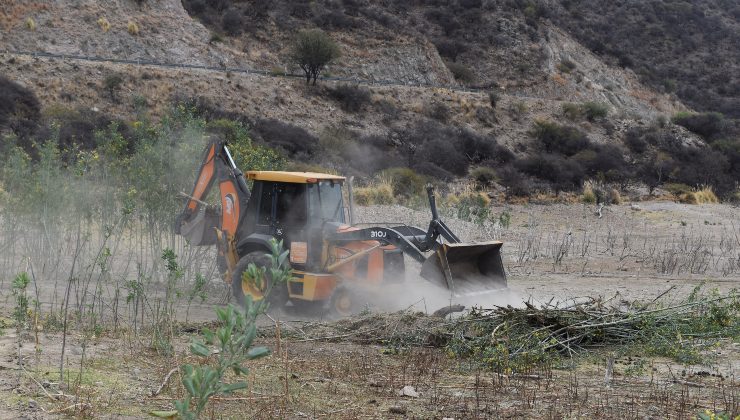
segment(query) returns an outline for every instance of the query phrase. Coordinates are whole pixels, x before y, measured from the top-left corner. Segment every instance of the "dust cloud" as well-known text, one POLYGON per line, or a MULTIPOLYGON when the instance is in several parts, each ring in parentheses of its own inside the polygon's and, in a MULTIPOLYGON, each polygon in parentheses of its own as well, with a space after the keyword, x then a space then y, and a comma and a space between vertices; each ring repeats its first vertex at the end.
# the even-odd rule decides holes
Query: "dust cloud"
POLYGON ((481 286, 474 292, 463 292, 458 296, 454 296, 451 291, 444 287, 434 284, 423 278, 418 274, 420 265, 415 263, 408 264, 408 258, 405 276, 401 282, 385 284, 374 291, 364 295, 365 299, 363 303, 368 309, 383 312, 391 312, 403 310, 410 310, 423 312, 430 315, 439 309, 455 305, 463 305, 467 311, 473 307, 488 308, 499 306, 505 306, 522 307, 525 300, 522 296, 499 283, 491 283, 491 289, 483 291, 481 286))

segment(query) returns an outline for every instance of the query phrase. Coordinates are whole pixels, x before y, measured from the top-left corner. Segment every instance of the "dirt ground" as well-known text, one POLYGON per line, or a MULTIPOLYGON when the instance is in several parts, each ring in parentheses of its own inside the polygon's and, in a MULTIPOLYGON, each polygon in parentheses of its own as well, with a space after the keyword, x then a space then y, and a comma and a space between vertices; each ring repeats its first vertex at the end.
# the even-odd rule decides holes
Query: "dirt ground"
MULTIPOLYGON (((367 338, 381 322, 398 326, 430 319, 415 312, 429 313, 450 302, 449 294, 431 289, 411 273, 405 286, 387 290, 385 295, 396 298, 374 300, 354 322, 337 323, 318 315, 307 318, 283 311, 261 321, 261 343, 271 348, 273 355, 250 364, 249 388, 211 403, 209 418, 612 418, 692 418, 704 410, 740 412, 740 343, 726 341, 707 353, 704 365, 682 365, 667 359, 638 357, 609 349, 528 372, 494 373, 467 360, 450 357, 443 349, 422 347, 398 348, 367 338), (606 360, 616 355, 613 379, 605 382, 606 360), (400 310, 413 315, 410 319, 381 313, 400 310), (399 391, 409 385, 418 396, 399 396, 399 391)), ((494 208, 494 215, 511 215, 508 227, 499 222, 479 225, 446 217, 449 226, 466 240, 503 239, 509 290, 481 297, 464 303, 485 306, 572 300, 584 296, 650 301, 660 296, 668 303, 686 297, 698 284, 725 294, 740 285, 740 208, 723 205, 690 206, 668 202, 642 202, 637 205, 609 206, 598 217, 592 205, 519 205, 494 208)), ((150 410, 171 408, 173 400, 184 395, 177 372, 159 393, 155 393, 173 367, 195 361, 186 348, 200 327, 214 321, 213 306, 222 304, 224 295, 216 285, 206 302, 191 305, 188 323, 180 323, 173 342, 175 353, 170 357, 156 352, 146 331, 134 333, 129 324, 101 328, 86 336, 70 326, 65 353, 65 376, 60 382, 59 369, 63 336, 60 325, 41 317, 37 351, 35 333, 25 330, 19 340, 10 318, 13 305, 9 291, 2 291, 0 315, 0 419, 77 416, 97 418, 144 418, 150 410), (18 366, 18 341, 23 367, 18 366)), ((388 221, 426 226, 428 213, 395 206, 358 208, 359 219, 364 222, 388 221)), ((53 292, 48 278, 37 285, 47 297, 53 292)), ((42 313, 49 302, 42 297, 42 313)), ((410 273, 417 268, 407 262, 410 273)))

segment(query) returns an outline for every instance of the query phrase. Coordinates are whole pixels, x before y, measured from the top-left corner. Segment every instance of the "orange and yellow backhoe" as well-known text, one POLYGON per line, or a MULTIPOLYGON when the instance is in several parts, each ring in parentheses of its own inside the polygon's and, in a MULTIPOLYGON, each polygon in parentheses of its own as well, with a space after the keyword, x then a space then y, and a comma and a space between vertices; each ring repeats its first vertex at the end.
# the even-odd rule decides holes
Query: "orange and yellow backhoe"
POLYGON ((288 304, 297 307, 328 307, 338 315, 349 315, 358 309, 358 290, 374 289, 382 293, 383 284, 403 282, 406 255, 422 263, 421 277, 448 289, 456 296, 473 294, 507 287, 500 251, 502 242, 464 243, 439 219, 432 188, 427 189, 432 216, 427 230, 405 225, 391 227, 377 226, 361 228, 352 224, 351 185, 347 185, 344 177, 322 173, 267 171, 250 171, 245 174, 236 166, 225 142, 213 141, 207 146, 200 172, 183 212, 177 217, 176 230, 194 245, 217 245, 220 269, 226 282, 231 284, 233 297, 241 304, 247 294, 256 300, 263 299, 263 290, 242 276, 251 262, 259 266, 269 266, 270 239, 278 239, 289 252, 293 278, 271 291, 268 298, 272 305, 282 306, 288 304), (218 185, 220 193, 220 209, 203 201, 214 183, 218 185), (350 205, 345 207, 343 190, 346 186, 350 205))

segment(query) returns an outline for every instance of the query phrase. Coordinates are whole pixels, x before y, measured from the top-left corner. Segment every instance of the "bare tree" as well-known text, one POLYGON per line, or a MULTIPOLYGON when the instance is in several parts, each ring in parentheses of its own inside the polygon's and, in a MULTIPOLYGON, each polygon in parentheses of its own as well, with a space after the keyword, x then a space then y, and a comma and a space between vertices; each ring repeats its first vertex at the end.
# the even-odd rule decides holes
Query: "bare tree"
POLYGON ((291 52, 291 59, 302 68, 305 74, 307 85, 313 80, 314 86, 318 76, 327 64, 340 56, 339 46, 324 32, 319 29, 300 31, 291 52))

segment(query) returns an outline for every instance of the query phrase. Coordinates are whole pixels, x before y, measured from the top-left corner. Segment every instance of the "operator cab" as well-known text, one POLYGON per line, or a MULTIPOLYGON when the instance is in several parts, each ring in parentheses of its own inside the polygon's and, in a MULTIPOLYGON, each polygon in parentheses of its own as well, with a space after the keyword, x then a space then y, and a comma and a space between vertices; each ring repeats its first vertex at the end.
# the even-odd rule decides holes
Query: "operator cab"
POLYGON ((312 236, 308 231, 321 230, 326 223, 345 224, 345 210, 342 192, 344 177, 327 174, 303 172, 263 171, 251 171, 246 174, 248 179, 253 181, 252 194, 240 232, 240 238, 247 238, 251 235, 267 235, 284 241, 284 245, 288 250, 292 241, 307 242, 312 236))

